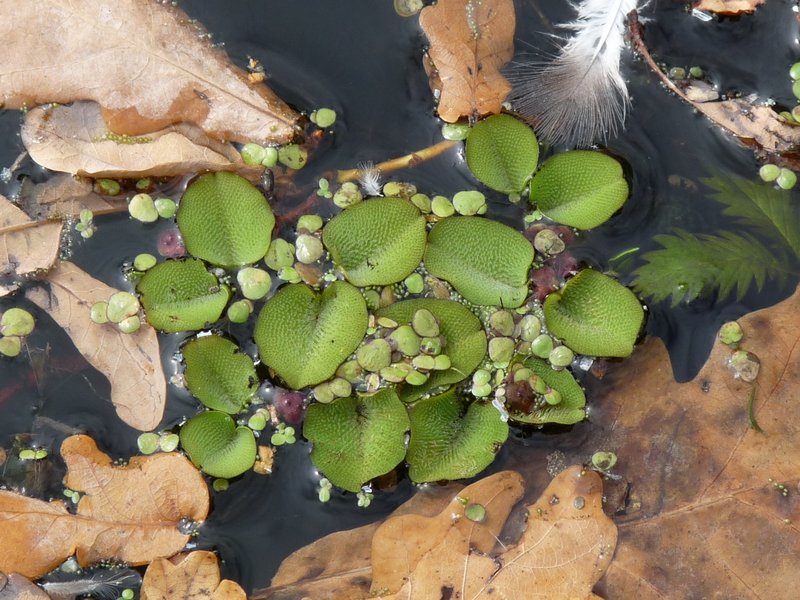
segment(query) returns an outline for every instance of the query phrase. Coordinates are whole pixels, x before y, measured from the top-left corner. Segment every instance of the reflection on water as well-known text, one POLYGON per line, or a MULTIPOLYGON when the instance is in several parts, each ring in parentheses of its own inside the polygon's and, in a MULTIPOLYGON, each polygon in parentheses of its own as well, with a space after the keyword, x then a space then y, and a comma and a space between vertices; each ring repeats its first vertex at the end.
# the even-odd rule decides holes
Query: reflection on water
MULTIPOLYGON (((294 183, 308 195, 322 172, 355 166, 359 161, 380 161, 431 145, 441 138, 420 56, 425 42, 415 19, 400 19, 388 1, 251 0, 223 3, 187 0, 181 6, 207 26, 239 65, 252 55, 266 65, 269 85, 283 98, 305 112, 326 105, 339 113, 334 131, 294 183)), ((751 154, 663 90, 645 64, 628 56, 624 62, 633 102, 625 131, 608 148, 627 165, 633 193, 621 213, 601 228, 582 234, 572 252, 583 262, 607 269, 609 258, 628 248, 655 249, 654 235, 679 227, 698 234, 732 226, 699 183, 713 169, 755 178, 758 164, 751 154)), ((197 543, 220 550, 224 575, 256 587, 264 586, 286 554, 328 532, 364 524, 384 516, 414 491, 407 481, 391 492, 378 493, 368 510, 356 509, 354 495, 337 495, 325 506, 316 500, 316 480, 306 444, 279 448, 275 473, 267 478, 249 474, 215 497, 213 512, 197 543)), ((136 433, 120 423, 108 401, 108 383, 78 355, 67 338, 49 318, 33 308, 39 322, 28 342, 34 354, 49 351, 48 367, 37 373, 24 358, 0 364, 0 440, 35 428, 52 450, 73 427, 88 432, 113 456, 128 456, 136 452, 136 433)), ((652 0, 644 11, 650 18, 645 36, 657 59, 685 67, 698 65, 724 90, 755 91, 786 105, 793 105, 787 70, 796 57, 797 24, 786 3, 765 3, 753 17, 704 24, 686 14, 681 3, 652 0)), ((741 302, 704 300, 669 308, 668 304, 651 305, 647 331, 666 340, 677 378, 690 379, 703 363, 720 323, 777 301, 789 294, 797 281, 788 281, 784 287, 768 286, 760 293, 748 293, 741 302)), ((140 252, 156 253, 159 234, 171 224, 139 225, 120 215, 99 219, 95 238, 76 247, 74 260, 92 274, 112 285, 123 285, 120 267, 140 252)), ((455 151, 394 177, 412 180, 421 192, 450 195, 475 184, 455 151)), ((526 454, 578 443, 592 426, 590 422, 549 432, 522 432, 504 447, 492 471, 524 462, 526 454)), ((540 15, 556 23, 569 17, 569 6, 560 0, 518 0, 518 49, 548 48, 540 15)), ((17 113, 0 114, 0 166, 10 165, 19 150, 17 113)), ((194 413, 197 405, 187 394, 171 390, 166 426, 194 413)), ((510 206, 504 196, 489 191, 490 216, 518 225, 523 209, 510 206)), ((161 355, 168 361, 184 336, 164 336, 161 355)), ((247 347, 246 327, 235 327, 229 332, 247 347)), ((44 174, 29 162, 22 171, 38 181, 44 174)), ((14 179, 0 190, 9 196, 18 189, 14 179)))

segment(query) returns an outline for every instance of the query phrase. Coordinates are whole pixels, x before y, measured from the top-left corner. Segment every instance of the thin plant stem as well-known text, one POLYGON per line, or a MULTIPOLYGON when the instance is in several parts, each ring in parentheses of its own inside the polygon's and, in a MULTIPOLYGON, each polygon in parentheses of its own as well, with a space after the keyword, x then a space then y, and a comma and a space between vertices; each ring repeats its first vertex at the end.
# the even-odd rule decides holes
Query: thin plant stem
MULTIPOLYGON (((413 167, 424 161, 434 158, 454 147, 460 143, 457 141, 445 140, 438 143, 418 151, 380 163, 375 166, 382 174, 401 169, 413 167)), ((337 171, 337 181, 340 183, 357 180, 362 175, 362 169, 356 168, 355 169, 341 170, 337 171)))

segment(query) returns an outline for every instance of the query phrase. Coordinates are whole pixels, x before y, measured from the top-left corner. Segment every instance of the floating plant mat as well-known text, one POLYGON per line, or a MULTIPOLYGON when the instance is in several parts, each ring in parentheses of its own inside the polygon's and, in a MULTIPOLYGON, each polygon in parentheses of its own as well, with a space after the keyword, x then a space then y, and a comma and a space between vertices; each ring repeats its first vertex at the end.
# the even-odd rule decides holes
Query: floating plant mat
MULTIPOLYGON (((53 273, 81 271, 104 284, 77 298, 69 332, 85 359, 48 314, 17 295, 5 299, 1 312, 18 305, 34 314, 35 328, 3 330, 0 346, 20 353, 0 366, 3 482, 42 498, 63 497, 81 513, 89 505, 79 486, 64 495, 56 455, 65 436, 85 431, 113 458, 155 452, 154 459, 184 450, 183 467, 206 472, 214 507, 200 531, 199 544, 224 558, 221 577, 262 589, 289 552, 327 533, 379 520, 415 493, 415 483, 475 477, 510 467, 525 474, 529 505, 561 465, 581 464, 604 473, 608 508, 619 512, 624 551, 638 553, 650 540, 634 505, 658 506, 657 471, 642 467, 644 438, 673 475, 679 450, 662 444, 688 422, 700 447, 728 448, 716 440, 721 423, 728 439, 743 442, 732 461, 706 489, 718 507, 752 496, 778 522, 797 513, 787 489, 798 478, 791 464, 776 460, 796 424, 776 416, 794 384, 775 370, 792 360, 769 345, 768 313, 745 320, 741 354, 721 345, 699 377, 686 384, 673 384, 672 371, 687 380, 701 367, 720 323, 790 293, 796 281, 797 245, 795 194, 759 180, 756 160, 663 91, 645 64, 623 60, 634 103, 623 132, 600 151, 539 147, 529 126, 507 114, 483 119, 470 141, 442 140, 423 63, 418 17, 399 18, 389 0, 368 6, 310 0, 294 3, 244 1, 225 8, 191 0, 181 7, 211 29, 252 87, 264 80, 288 104, 313 115, 301 147, 234 146, 181 126, 195 163, 237 172, 147 181, 76 180, 42 189, 54 180, 25 160, 0 190, 28 212, 2 235, 61 229, 61 221, 35 221, 70 214, 75 221, 62 226, 70 260, 53 273), (138 413, 116 402, 130 375, 116 355, 96 348, 106 362, 92 360, 78 339, 128 339, 127 352, 146 354, 153 367, 140 398, 164 398, 138 413), (623 357, 600 383, 584 372, 593 362, 581 353, 623 357), (636 346, 645 315, 627 285, 648 301, 646 329, 667 339, 672 363, 653 339, 636 346), (364 161, 378 163, 405 156, 358 181, 351 168, 364 161), (139 292, 143 311, 111 299, 115 291, 139 292), (157 328, 161 354, 136 341, 154 337, 157 328), (131 201, 138 222, 114 213, 131 201), (666 422, 672 430, 657 427, 642 438, 638 426, 666 422), (762 371, 754 385, 743 383, 760 362, 762 371), (341 45, 341 33, 352 33, 358 44, 341 45), (771 452, 749 453, 766 439, 771 452), (676 412, 665 398, 683 398, 676 412), (722 365, 730 359, 739 380, 722 365), (752 458, 758 473, 741 467, 752 458), (266 164, 273 175, 258 178, 266 164)), ((772 2, 741 19, 706 23, 673 6, 647 6, 645 40, 653 56, 688 71, 695 66, 725 89, 766 90, 790 109, 793 17, 772 2), (784 55, 763 66, 741 35, 743 24, 786 35, 784 55), (678 30, 685 38, 677 49, 669 36, 678 30), (735 73, 726 57, 742 54, 735 73)), ((212 555, 155 560, 144 580, 152 591, 196 569, 219 594, 242 594, 220 578, 212 555)), ((565 2, 516 2, 516 39, 539 44, 552 25, 572 17, 565 2)), ((175 133, 169 126, 151 139, 144 130, 102 140, 154 160, 170 159, 166 174, 183 173, 161 143, 175 133)), ((697 480, 688 469, 667 491, 666 504, 691 513, 704 499, 685 494, 697 480)), ((629 563, 612 564, 594 592, 608 598, 627 594, 629 563)), ((485 1, 467 26, 489 27, 482 51, 504 56, 503 28, 490 25, 485 1)), ((8 279, 39 306, 52 306, 54 283, 8 279)), ((3 167, 14 162, 18 116, 2 113, 3 167)), ((86 125, 74 156, 91 156, 97 119, 86 125)), ((218 97, 195 85, 188 106, 214 106, 218 97)), ((792 544, 792 526, 768 531, 774 545, 792 544)), ((763 592, 780 598, 781 574, 761 567, 772 587, 763 592)), ((597 548, 597 567, 606 566, 612 549, 607 539, 597 548)), ((736 564, 758 564, 766 556, 743 553, 736 564)), ((686 597, 708 593, 700 582, 679 592, 686 597)), ((352 546, 354 557, 368 549, 371 533, 352 546)), ((668 576, 688 587, 682 562, 668 576)), ((753 588, 752 570, 737 567, 734 571, 753 588)), ((56 261, 52 250, 27 275, 56 261)), ((679 540, 686 557, 697 557, 690 540, 679 540)), ((583 504, 570 496, 566 507, 582 515, 583 504)), ((458 123, 446 135, 457 138, 469 129, 458 123)), ((692 523, 700 537, 713 519, 692 523)), ((661 586, 637 570, 634 581, 661 586)), ((129 528, 148 522, 133 516, 129 528)), ((183 536, 194 524, 179 523, 183 536)))

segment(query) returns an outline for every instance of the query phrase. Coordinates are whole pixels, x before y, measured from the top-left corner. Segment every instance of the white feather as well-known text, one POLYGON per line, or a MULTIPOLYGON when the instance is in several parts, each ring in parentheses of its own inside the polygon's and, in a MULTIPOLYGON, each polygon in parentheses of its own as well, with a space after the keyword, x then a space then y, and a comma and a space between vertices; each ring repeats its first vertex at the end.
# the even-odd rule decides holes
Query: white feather
POLYGON ((370 197, 376 196, 380 196, 382 191, 381 174, 380 170, 371 161, 358 163, 357 167, 359 170, 359 182, 366 195, 370 197))
POLYGON ((564 26, 574 32, 551 62, 520 65, 511 76, 514 83, 512 103, 516 111, 531 122, 539 135, 551 143, 573 146, 586 146, 615 134, 625 117, 629 102, 626 84, 620 72, 620 58, 624 43, 626 15, 636 8, 637 0, 582 0, 576 7, 578 13, 576 20, 564 26))

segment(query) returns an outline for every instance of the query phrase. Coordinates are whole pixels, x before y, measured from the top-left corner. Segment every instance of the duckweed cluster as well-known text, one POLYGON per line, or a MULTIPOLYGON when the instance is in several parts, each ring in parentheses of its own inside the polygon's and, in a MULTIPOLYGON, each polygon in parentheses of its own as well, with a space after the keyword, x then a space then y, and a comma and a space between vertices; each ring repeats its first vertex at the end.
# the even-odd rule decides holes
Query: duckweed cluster
POLYGON ((35 321, 32 315, 27 311, 21 308, 13 307, 3 312, 0 318, 0 354, 13 358, 20 354, 25 337, 32 333, 35 325, 35 321))

